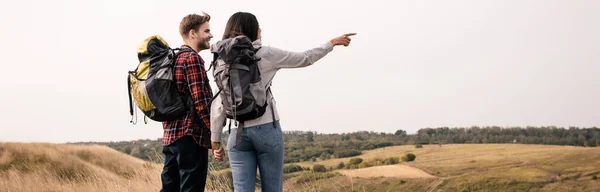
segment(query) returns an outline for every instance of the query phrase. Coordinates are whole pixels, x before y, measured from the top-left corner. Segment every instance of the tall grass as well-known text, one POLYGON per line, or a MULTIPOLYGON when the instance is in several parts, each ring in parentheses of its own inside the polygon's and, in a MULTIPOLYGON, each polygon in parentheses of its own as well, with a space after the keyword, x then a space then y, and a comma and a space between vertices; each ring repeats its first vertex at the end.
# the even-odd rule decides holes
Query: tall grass
MULTIPOLYGON (((41 191, 51 192, 58 191, 72 192, 77 191, 88 191, 92 192, 99 191, 159 191, 161 186, 160 176, 162 169, 162 164, 153 162, 161 162, 165 159, 160 153, 156 152, 150 157, 151 162, 141 160, 104 146, 90 145, 65 145, 38 143, 0 143, 0 192, 41 191)), ((209 163, 206 191, 227 192, 233 191, 231 170, 218 170, 209 163)), ((285 191, 323 191, 314 183, 321 179, 332 177, 330 176, 324 177, 311 172, 305 172, 299 177, 284 180, 285 191), (300 185, 294 182, 303 179, 300 185)), ((257 173, 256 191, 260 191, 260 173, 257 173)), ((340 176, 335 173, 325 173, 329 175, 340 176)))
MULTIPOLYGON (((596 179, 600 169, 600 153, 598 149, 552 146, 513 145, 447 145, 442 148, 434 146, 425 146, 419 150, 409 145, 378 150, 367 151, 359 157, 368 161, 379 157, 387 158, 410 152, 417 155, 418 159, 404 165, 418 168, 438 177, 413 179, 386 177, 362 177, 358 178, 339 175, 343 170, 320 173, 303 170, 285 174, 284 191, 299 192, 341 191, 422 191, 431 190, 460 191, 497 189, 504 191, 524 191, 528 190, 551 191, 600 191, 600 182, 596 179)), ((144 161, 103 146, 62 145, 38 143, 0 143, 0 192, 27 191, 92 191, 159 191, 161 184, 160 177, 162 166, 159 162, 163 160, 159 152, 152 156, 153 162, 144 161)), ((232 191, 231 170, 217 170, 210 164, 207 182, 207 191, 232 191)), ((334 166, 349 158, 318 162, 334 166)), ((260 179, 257 179, 257 191, 260 191, 260 179)), ((373 169, 378 167, 373 167, 362 170, 373 169)), ((296 164, 308 164, 304 162, 296 164)))
MULTIPOLYGON (((17 143, 0 143, 0 192, 27 191, 133 191, 159 191, 161 185, 160 176, 162 169, 162 165, 145 161, 126 155, 104 146, 89 146, 63 145, 36 143, 29 144, 17 143)), ((209 170, 210 174, 207 184, 208 191, 231 191, 230 181, 228 177, 211 167, 209 170)), ((162 160, 162 156, 156 155, 158 161, 162 160)))

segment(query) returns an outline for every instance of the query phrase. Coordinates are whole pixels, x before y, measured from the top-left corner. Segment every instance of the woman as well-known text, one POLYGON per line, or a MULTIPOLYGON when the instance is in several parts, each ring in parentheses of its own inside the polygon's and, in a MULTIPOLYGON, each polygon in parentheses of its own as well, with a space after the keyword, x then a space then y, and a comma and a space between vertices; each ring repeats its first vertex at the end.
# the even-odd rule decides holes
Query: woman
MULTIPOLYGON (((262 192, 283 191, 283 178, 284 148, 283 137, 276 106, 271 92, 267 92, 267 98, 268 106, 265 113, 259 118, 243 122, 244 126, 240 129, 232 128, 229 136, 227 148, 232 171, 234 187, 235 191, 254 191, 257 165, 260 172, 262 192), (236 135, 242 131, 239 143, 237 143, 236 135)), ((253 43, 254 48, 261 48, 255 53, 261 59, 258 63, 261 74, 261 85, 266 86, 273 78, 278 70, 286 68, 297 68, 309 66, 333 50, 334 46, 343 45, 347 47, 352 39, 348 37, 356 34, 350 33, 333 39, 318 47, 302 52, 291 52, 276 48, 261 45, 261 30, 254 14, 243 12, 237 12, 231 16, 226 26, 223 39, 232 38, 241 35, 248 37, 253 43)), ((220 142, 226 116, 220 97, 216 97, 211 106, 211 136, 213 155, 217 161, 223 161, 224 151, 220 142)))

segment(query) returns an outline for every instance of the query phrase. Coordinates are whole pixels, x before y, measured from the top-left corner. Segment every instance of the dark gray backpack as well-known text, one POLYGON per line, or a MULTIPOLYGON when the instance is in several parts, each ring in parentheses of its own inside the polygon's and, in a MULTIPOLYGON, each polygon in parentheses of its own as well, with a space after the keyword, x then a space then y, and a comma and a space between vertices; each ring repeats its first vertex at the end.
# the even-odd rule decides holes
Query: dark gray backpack
POLYGON ((261 74, 258 65, 259 58, 254 54, 259 50, 254 48, 251 40, 245 36, 236 36, 238 37, 221 40, 211 47, 211 52, 215 55, 212 63, 214 79, 219 89, 217 94, 221 99, 228 118, 241 122, 258 118, 264 114, 267 106, 267 86, 261 86, 261 74))

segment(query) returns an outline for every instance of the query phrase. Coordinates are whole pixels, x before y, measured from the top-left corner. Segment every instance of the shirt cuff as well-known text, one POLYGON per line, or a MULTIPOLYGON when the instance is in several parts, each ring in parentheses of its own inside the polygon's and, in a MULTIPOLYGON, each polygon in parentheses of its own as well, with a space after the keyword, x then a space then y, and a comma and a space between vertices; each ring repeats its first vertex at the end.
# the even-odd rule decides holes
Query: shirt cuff
POLYGON ((211 135, 211 142, 220 142, 221 140, 221 132, 212 132, 211 135))
POLYGON ((330 52, 333 50, 334 46, 331 42, 332 41, 327 41, 327 43, 325 45, 327 51, 330 52))

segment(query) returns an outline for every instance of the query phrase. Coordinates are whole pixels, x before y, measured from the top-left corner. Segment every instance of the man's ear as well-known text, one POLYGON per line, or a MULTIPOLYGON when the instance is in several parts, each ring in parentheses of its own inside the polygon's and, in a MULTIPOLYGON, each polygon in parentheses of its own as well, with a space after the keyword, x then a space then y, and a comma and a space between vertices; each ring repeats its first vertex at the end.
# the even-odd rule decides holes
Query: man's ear
POLYGON ((197 34, 195 30, 191 29, 192 30, 188 31, 188 37, 194 39, 195 39, 197 34))

